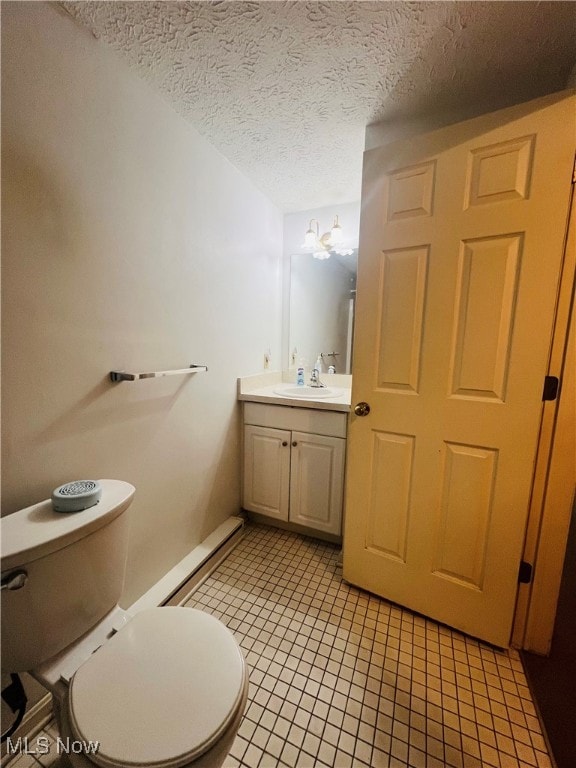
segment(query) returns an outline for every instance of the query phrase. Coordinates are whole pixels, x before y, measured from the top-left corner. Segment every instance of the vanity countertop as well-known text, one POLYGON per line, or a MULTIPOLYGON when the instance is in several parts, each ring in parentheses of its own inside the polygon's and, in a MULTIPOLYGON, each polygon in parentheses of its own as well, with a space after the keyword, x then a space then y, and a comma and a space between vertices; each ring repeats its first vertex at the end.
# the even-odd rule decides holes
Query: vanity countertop
POLYGON ((342 375, 328 375, 324 377, 324 384, 339 395, 332 397, 304 398, 291 396, 278 393, 277 390, 295 384, 278 372, 272 372, 238 379, 238 399, 243 401, 260 402, 294 407, 349 412, 351 401, 351 377, 342 375))

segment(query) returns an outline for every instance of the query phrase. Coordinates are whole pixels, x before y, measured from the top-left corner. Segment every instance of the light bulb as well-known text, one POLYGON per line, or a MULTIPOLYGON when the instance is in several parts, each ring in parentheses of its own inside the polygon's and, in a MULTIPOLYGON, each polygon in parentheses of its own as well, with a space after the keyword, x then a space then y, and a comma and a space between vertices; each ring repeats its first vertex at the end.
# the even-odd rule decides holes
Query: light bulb
POLYGON ((336 216, 334 222, 332 229, 331 228, 330 241, 331 245, 335 245, 341 243, 343 240, 343 235, 342 228, 339 224, 338 220, 338 216, 336 216))
POLYGON ((310 228, 305 235, 303 247, 312 248, 316 247, 316 233, 310 228))

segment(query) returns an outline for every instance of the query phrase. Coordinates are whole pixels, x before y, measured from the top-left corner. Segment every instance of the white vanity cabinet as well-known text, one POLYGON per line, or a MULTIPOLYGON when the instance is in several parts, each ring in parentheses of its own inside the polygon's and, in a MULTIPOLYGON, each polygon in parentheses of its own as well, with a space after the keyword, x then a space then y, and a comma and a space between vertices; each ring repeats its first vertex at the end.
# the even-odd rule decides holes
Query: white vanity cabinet
POLYGON ((274 519, 294 524, 335 536, 341 536, 347 414, 333 411, 244 402, 243 509, 274 519))

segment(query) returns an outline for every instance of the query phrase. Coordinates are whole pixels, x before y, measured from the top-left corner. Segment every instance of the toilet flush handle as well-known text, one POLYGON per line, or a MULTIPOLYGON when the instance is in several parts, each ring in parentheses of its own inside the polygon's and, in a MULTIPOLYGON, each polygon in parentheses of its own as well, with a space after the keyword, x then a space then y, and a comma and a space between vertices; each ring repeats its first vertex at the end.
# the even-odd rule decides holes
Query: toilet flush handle
POLYGON ((9 590, 17 590, 23 588, 27 582, 28 578, 27 572, 20 568, 19 570, 13 571, 3 577, 0 583, 0 591, 9 590))

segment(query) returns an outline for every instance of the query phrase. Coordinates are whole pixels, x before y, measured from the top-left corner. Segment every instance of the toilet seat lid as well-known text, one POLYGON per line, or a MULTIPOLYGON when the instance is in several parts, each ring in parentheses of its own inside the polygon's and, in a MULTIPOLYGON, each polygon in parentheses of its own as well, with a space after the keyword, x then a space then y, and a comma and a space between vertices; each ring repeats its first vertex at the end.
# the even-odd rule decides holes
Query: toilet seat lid
POLYGON ((73 736, 90 748, 90 743, 99 742, 98 750, 88 752, 91 761, 106 768, 113 766, 157 766, 177 768, 196 759, 217 742, 234 718, 243 699, 246 674, 243 656, 233 635, 223 624, 211 615, 195 609, 166 607, 141 611, 78 669, 70 685, 68 709, 73 736))

